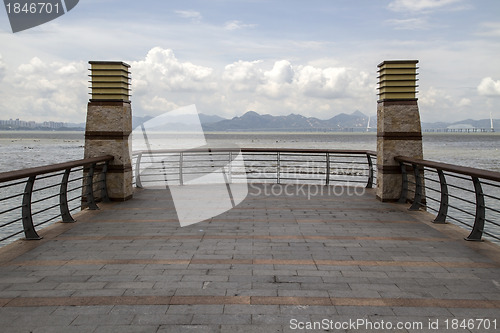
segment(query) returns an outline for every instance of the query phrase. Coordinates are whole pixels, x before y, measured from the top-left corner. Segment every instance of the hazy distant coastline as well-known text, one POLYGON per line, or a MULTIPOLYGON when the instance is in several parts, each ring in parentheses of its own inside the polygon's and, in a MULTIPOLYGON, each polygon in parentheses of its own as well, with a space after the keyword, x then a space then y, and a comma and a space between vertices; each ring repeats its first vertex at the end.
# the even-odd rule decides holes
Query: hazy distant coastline
MULTIPOLYGON (((376 116, 366 115, 359 111, 355 111, 351 114, 341 113, 329 119, 320 119, 313 117, 306 117, 299 114, 290 114, 286 116, 275 116, 268 114, 260 114, 254 111, 249 111, 241 116, 228 119, 212 115, 198 114, 202 127, 205 132, 300 132, 308 133, 335 132, 376 132, 377 124, 376 116)), ((0 131, 85 131, 85 123, 68 123, 49 121, 41 123, 16 119, 0 120, 0 131)), ((495 132, 500 132, 500 119, 468 119, 454 122, 436 122, 432 123, 422 122, 422 131, 429 131, 447 129, 451 131, 456 129, 471 130, 477 129, 491 132, 492 125, 495 132)), ((154 117, 149 116, 139 117, 133 116, 132 123, 133 129, 154 117)), ((185 125, 181 123, 167 124, 166 130, 171 127, 176 130, 182 129, 185 125)))

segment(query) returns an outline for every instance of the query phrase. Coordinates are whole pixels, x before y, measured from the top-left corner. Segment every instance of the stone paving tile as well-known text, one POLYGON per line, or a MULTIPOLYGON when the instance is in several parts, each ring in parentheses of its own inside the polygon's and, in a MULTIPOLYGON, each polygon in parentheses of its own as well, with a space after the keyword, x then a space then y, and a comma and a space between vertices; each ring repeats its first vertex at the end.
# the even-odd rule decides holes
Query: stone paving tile
POLYGON ((155 323, 155 325, 126 325, 104 326, 100 326, 95 329, 92 333, 154 333, 158 331, 158 327, 155 323))
POLYGON ((238 326, 234 325, 221 325, 220 333, 280 333, 284 331, 281 325, 242 325, 238 326))
POLYGON ((68 322, 67 326, 71 323, 72 326, 84 326, 90 323, 94 325, 109 325, 111 326, 122 325, 126 326, 131 324, 134 318, 134 314, 129 313, 121 314, 114 314, 110 313, 108 314, 81 314, 77 315, 74 319, 70 317, 72 320, 68 322))
POLYGON ((205 314, 194 314, 191 324, 196 324, 211 325, 216 324, 223 325, 221 324, 230 325, 228 324, 235 325, 248 325, 252 324, 252 314, 219 314, 215 315, 205 314))
POLYGON ((98 328, 94 325, 90 325, 80 326, 53 326, 49 325, 40 327, 41 326, 31 326, 33 327, 26 326, 22 328, 9 328, 9 333, 25 333, 29 332, 38 333, 67 333, 65 332, 72 333, 89 333, 87 332, 95 333, 98 328))
MULTIPOLYGON (((221 325, 161 325, 157 332, 160 333, 220 333, 222 330, 221 325)), ((224 325, 222 326, 232 328, 235 326, 229 325, 224 325)), ((248 325, 244 325, 246 326, 241 327, 248 327, 248 325)), ((240 327, 239 325, 235 327, 240 327)), ((233 331, 228 331, 231 332, 233 331)))

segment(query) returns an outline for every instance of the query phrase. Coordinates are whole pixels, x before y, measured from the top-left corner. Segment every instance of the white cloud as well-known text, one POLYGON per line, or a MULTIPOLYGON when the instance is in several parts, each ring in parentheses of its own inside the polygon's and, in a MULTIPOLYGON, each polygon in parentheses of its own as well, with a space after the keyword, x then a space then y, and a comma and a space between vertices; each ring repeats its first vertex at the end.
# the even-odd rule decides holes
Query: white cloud
MULTIPOLYGON (((430 11, 443 8, 445 7, 450 8, 449 6, 452 5, 457 4, 462 2, 462 0, 394 0, 387 6, 390 10, 398 12, 417 12, 430 11)), ((454 7, 454 9, 461 8, 459 7, 454 7)))
POLYGON ((237 92, 255 92, 274 99, 292 95, 306 97, 331 99, 351 97, 360 93, 369 92, 368 74, 343 67, 317 67, 310 65, 301 65, 294 67, 287 59, 274 62, 272 69, 268 70, 263 69, 263 61, 239 61, 226 66, 224 71, 223 78, 228 85, 229 90, 237 92))
POLYGON ((457 105, 460 107, 467 107, 472 105, 472 100, 468 98, 464 98, 460 99, 460 100, 457 105))
POLYGON ((237 20, 232 20, 234 21, 229 21, 225 23, 224 28, 226 30, 237 30, 247 28, 253 28, 257 26, 254 24, 246 24, 242 22, 237 20))
POLYGON ((453 99, 445 90, 436 88, 431 86, 427 89, 420 91, 418 95, 419 102, 422 106, 427 107, 434 107, 446 105, 448 107, 452 103, 453 99))
POLYGON ((132 99, 138 107, 135 110, 137 114, 144 115, 157 115, 163 112, 172 110, 184 105, 192 104, 201 97, 213 94, 217 87, 217 81, 212 68, 196 65, 190 62, 185 62, 178 60, 172 49, 163 49, 159 47, 153 47, 142 60, 130 62, 132 75, 132 99))
POLYGON ((294 82, 300 91, 306 96, 330 99, 352 97, 358 95, 362 90, 370 95, 370 88, 367 83, 368 73, 360 72, 344 67, 333 67, 321 68, 308 65, 299 67, 294 82))
POLYGON ((275 63, 271 71, 266 71, 264 74, 270 81, 278 83, 292 83, 294 75, 294 71, 290 62, 286 60, 280 60, 275 63))
POLYGON ((1 97, 4 110, 21 118, 38 121, 47 120, 76 122, 83 121, 85 114, 85 106, 88 99, 87 65, 83 62, 71 62, 63 64, 59 62, 46 62, 35 56, 27 63, 22 64, 5 76, 3 81, 4 85, 1 91, 1 97))
POLYGON ((170 101, 166 98, 158 96, 154 96, 148 103, 144 103, 144 101, 142 101, 141 105, 146 111, 150 111, 154 112, 158 110, 173 110, 177 109, 181 106, 170 101))
POLYGON ((191 10, 178 10, 174 12, 179 16, 179 17, 194 20, 192 21, 197 21, 197 22, 202 20, 202 16, 200 12, 191 10))
POLYGON ((490 77, 486 77, 485 79, 484 77, 478 86, 477 89, 479 95, 494 97, 500 96, 500 80, 494 80, 490 77))
POLYGON ((266 82, 260 87, 259 87, 258 91, 268 97, 273 98, 282 98, 286 96, 291 92, 292 88, 291 84, 292 84, 295 74, 295 73, 290 62, 286 60, 281 60, 275 62, 272 69, 264 72, 264 77, 266 82))
POLYGON ((131 66, 133 70, 133 78, 135 86, 134 89, 137 92, 142 92, 146 90, 183 91, 192 92, 199 91, 212 90, 216 88, 216 84, 212 79, 213 68, 195 65, 189 62, 182 62, 177 59, 174 53, 171 49, 163 49, 159 47, 155 47, 149 51, 143 60, 132 62, 131 66))
POLYGON ((431 29, 431 27, 427 19, 428 18, 424 18, 420 17, 420 18, 398 19, 394 19, 386 20, 386 23, 395 27, 395 29, 402 30, 427 30, 431 29))
POLYGON ((261 60, 251 61, 242 61, 240 60, 224 67, 223 78, 226 82, 230 83, 230 89, 237 91, 255 91, 258 85, 264 82, 264 73, 261 68, 257 66, 263 62, 261 60))

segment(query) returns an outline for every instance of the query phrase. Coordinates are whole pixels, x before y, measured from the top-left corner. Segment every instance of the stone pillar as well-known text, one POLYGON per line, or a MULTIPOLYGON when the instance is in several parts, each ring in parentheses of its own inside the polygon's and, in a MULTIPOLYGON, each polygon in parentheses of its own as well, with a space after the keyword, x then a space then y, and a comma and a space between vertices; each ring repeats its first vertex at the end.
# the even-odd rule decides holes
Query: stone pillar
POLYGON ((385 61, 378 65, 379 69, 379 99, 377 105, 377 198, 382 201, 397 201, 401 195, 402 179, 399 163, 394 160, 395 156, 401 155, 419 159, 423 159, 422 137, 419 110, 416 95, 417 60, 395 60, 393 61, 385 61))
POLYGON ((85 137, 85 146, 84 157, 88 158, 106 155, 111 155, 115 157, 108 167, 107 180, 107 190, 110 199, 114 201, 124 201, 132 198, 132 181, 131 148, 129 144, 129 136, 132 131, 132 112, 129 97, 129 65, 121 62, 90 61, 91 71, 92 96, 88 104, 85 137))

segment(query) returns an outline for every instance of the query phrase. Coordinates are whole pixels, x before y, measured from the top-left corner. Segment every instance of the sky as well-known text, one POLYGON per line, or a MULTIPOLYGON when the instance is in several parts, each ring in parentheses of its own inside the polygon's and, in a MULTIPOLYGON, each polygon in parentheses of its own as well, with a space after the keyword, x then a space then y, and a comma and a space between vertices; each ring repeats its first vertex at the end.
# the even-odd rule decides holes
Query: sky
POLYGON ((133 114, 137 116, 154 116, 195 103, 198 112, 230 118, 252 110, 262 114, 285 115, 293 113, 324 119, 358 110, 368 115, 375 115, 377 102, 377 65, 385 60, 410 59, 419 60, 418 100, 422 122, 455 121, 466 119, 500 118, 500 0, 190 0, 176 1, 80 0, 77 6, 63 16, 37 27, 13 34, 5 10, 0 8, 0 119, 19 118, 24 120, 45 121, 84 122, 89 94, 89 60, 106 60, 123 61, 131 65, 133 114))

